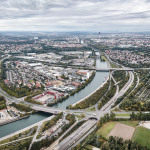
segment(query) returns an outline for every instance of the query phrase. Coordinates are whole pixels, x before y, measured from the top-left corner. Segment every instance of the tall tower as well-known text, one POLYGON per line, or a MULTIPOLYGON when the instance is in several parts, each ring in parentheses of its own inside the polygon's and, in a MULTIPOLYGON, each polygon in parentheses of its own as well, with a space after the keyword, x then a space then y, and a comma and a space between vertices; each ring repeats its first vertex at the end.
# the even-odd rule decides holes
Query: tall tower
POLYGON ((98 33, 99 35, 99 43, 100 41, 100 32, 98 33))

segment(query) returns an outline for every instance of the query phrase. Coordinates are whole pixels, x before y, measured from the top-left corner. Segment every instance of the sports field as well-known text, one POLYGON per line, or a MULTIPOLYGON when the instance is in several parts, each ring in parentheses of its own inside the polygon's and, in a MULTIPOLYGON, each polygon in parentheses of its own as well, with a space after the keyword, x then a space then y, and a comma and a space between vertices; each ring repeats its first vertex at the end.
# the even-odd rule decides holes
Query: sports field
POLYGON ((134 141, 143 146, 148 146, 146 147, 150 148, 150 129, 148 129, 144 127, 138 125, 139 121, 115 121, 111 122, 108 122, 101 127, 97 132, 97 135, 101 135, 105 138, 108 139, 109 136, 113 136, 122 137, 124 139, 132 139, 132 141, 134 141), (120 125, 117 125, 118 124, 120 125))
POLYGON ((111 131, 108 136, 109 138, 110 136, 123 138, 125 140, 130 140, 132 137, 134 133, 135 129, 135 128, 130 126, 119 123, 117 123, 113 129, 111 131))

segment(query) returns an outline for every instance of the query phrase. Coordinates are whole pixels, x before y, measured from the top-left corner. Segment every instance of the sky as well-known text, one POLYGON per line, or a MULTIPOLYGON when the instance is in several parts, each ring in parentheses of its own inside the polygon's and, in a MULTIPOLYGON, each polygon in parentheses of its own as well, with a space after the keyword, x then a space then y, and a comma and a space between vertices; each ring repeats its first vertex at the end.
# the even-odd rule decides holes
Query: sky
POLYGON ((145 32, 150 31, 150 0, 0 0, 0 31, 49 31, 53 32, 72 31, 78 31, 99 32, 145 32))

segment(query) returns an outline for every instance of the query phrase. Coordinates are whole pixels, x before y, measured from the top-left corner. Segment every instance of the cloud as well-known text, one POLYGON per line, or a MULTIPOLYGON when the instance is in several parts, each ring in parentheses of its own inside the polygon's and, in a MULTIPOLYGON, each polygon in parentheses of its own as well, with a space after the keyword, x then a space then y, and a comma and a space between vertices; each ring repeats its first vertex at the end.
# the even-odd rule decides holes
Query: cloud
POLYGON ((99 31, 103 32, 116 30, 121 31, 137 31, 149 31, 150 21, 150 14, 149 1, 147 0, 143 1, 137 0, 128 1, 130 0, 69 0, 12 0, 0 0, 0 31, 10 30, 41 31, 99 31))

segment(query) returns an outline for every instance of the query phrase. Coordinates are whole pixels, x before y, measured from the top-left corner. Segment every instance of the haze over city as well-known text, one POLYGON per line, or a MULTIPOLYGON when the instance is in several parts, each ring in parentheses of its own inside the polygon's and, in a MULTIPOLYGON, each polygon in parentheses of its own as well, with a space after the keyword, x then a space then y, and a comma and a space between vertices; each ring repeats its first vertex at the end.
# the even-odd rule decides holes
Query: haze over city
POLYGON ((145 0, 142 1, 138 0, 112 0, 114 1, 108 0, 52 0, 46 1, 48 0, 0 0, 0 31, 59 31, 85 31, 96 32, 100 31, 105 32, 142 32, 149 31, 150 21, 150 0, 145 0))
POLYGON ((150 150, 150 29, 150 0, 112 0, 13 0, 0 0, 0 150, 150 150))

